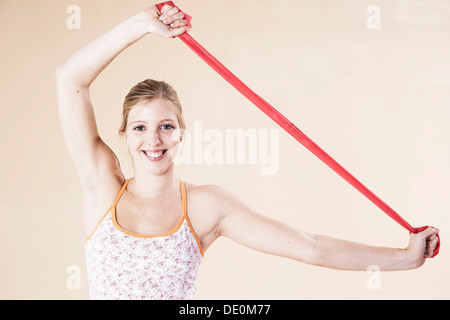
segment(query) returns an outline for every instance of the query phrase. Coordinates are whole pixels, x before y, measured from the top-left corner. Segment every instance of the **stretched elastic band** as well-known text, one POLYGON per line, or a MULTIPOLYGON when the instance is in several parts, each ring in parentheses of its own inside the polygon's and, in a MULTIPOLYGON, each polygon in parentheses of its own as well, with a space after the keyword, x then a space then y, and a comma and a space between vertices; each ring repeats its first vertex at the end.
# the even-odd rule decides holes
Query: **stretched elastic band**
MULTIPOLYGON (((179 38, 201 58, 228 82, 262 111, 298 141, 345 180, 365 196, 395 221, 411 233, 418 233, 421 228, 417 229, 413 227, 397 213, 377 196, 360 182, 322 149, 272 106, 248 87, 187 33, 183 33, 179 38)), ((166 4, 176 7, 172 1, 167 1, 156 6, 160 9, 166 4)), ((432 258, 439 252, 440 240, 438 235, 439 241, 432 258)), ((190 25, 192 17, 183 12, 190 25)))

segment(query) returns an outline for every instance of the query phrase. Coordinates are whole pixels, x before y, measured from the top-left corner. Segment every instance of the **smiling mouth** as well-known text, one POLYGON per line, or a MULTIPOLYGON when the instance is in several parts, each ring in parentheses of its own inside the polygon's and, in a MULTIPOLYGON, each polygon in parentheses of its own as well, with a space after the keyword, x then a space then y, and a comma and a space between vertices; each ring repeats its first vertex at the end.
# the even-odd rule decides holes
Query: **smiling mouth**
POLYGON ((167 150, 167 149, 165 150, 159 150, 155 151, 147 150, 142 150, 142 151, 146 157, 148 159, 151 161, 158 161, 162 159, 164 155, 167 150))

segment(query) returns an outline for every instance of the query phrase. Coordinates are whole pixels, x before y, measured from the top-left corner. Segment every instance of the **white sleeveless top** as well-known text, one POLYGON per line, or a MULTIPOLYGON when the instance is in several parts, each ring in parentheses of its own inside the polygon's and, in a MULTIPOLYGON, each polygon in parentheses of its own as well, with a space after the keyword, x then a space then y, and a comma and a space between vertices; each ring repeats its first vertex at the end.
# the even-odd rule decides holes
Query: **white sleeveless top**
POLYGON ((142 235, 125 230, 117 223, 115 209, 117 203, 125 190, 129 180, 126 180, 114 201, 93 232, 85 241, 85 250, 90 299, 97 299, 195 299, 196 280, 203 257, 203 252, 198 239, 187 216, 186 192, 184 182, 180 182, 183 205, 183 211, 182 216, 177 225, 170 231, 161 235, 142 235))

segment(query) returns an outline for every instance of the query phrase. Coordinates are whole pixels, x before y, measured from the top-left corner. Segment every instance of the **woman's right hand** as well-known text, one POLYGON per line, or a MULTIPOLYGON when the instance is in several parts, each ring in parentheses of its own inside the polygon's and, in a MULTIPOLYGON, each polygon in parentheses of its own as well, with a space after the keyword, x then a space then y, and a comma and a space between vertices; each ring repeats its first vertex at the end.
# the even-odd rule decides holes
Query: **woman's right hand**
POLYGON ((187 19, 184 19, 184 14, 178 10, 178 8, 168 5, 163 6, 160 12, 156 5, 153 5, 144 10, 144 13, 146 17, 148 29, 147 30, 149 33, 158 35, 165 38, 172 38, 180 35, 190 30, 187 19))

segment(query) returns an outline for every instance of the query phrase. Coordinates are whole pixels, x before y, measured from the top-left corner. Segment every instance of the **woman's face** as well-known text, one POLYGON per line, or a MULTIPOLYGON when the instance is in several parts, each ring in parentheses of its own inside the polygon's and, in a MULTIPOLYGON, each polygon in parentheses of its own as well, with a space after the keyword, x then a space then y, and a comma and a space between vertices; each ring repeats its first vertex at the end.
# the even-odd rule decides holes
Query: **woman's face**
POLYGON ((149 102, 145 102, 138 104, 131 109, 128 116, 127 128, 125 134, 125 138, 135 165, 154 174, 162 174, 168 170, 172 165, 180 142, 181 132, 178 121, 169 101, 164 99, 154 99, 149 102))

